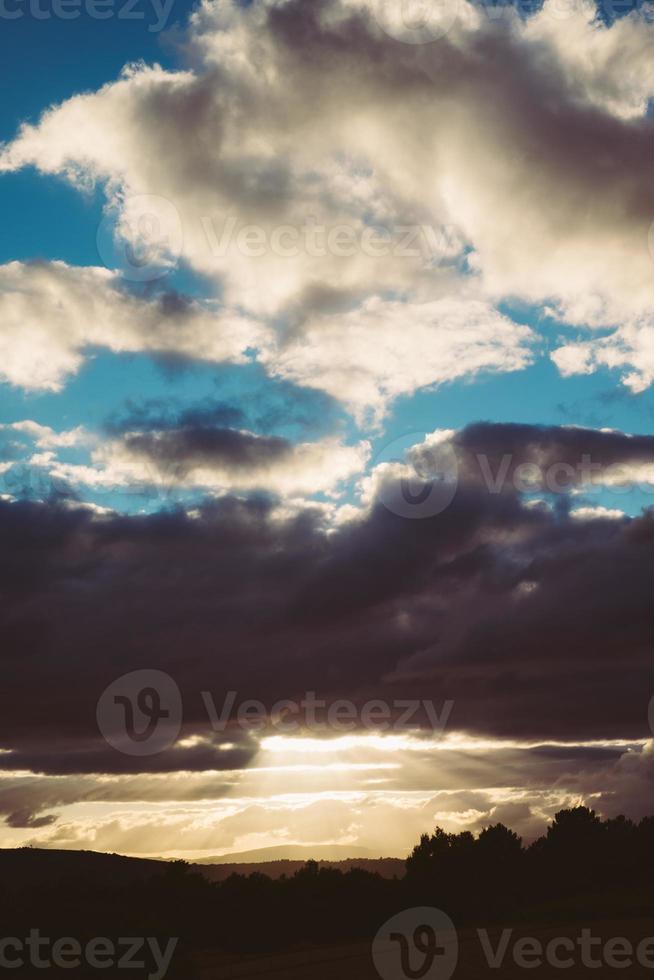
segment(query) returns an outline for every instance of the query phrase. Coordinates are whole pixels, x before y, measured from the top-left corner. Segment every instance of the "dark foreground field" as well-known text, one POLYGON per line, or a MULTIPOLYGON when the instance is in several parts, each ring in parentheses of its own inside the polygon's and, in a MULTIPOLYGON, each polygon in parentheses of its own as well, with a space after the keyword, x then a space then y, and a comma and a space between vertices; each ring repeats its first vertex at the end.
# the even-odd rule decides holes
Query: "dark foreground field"
MULTIPOLYGON (((381 980, 373 963, 370 943, 356 943, 335 947, 309 948, 275 956, 231 957, 213 955, 199 956, 194 960, 198 980, 246 980, 269 977, 273 980, 381 980)), ((493 968, 487 962, 476 931, 468 928, 459 934, 459 958, 451 980, 480 980, 494 977, 503 980, 523 980, 530 975, 536 978, 559 978, 566 975, 574 979, 586 977, 605 977, 654 978, 654 956, 650 968, 635 963, 630 966, 608 966, 605 961, 597 967, 584 966, 579 956, 573 966, 564 968, 546 964, 528 969, 515 963, 509 949, 501 966, 493 968)), ((536 938, 545 948, 551 940, 564 936, 575 942, 584 928, 590 928, 593 938, 601 938, 601 946, 592 947, 598 952, 615 938, 625 938, 636 948, 643 939, 654 936, 654 917, 629 921, 614 920, 563 927, 522 926, 514 931, 511 943, 517 942, 520 937, 536 938)), ((497 950, 502 930, 490 929, 489 936, 493 948, 497 950)), ((444 980, 449 974, 435 971, 426 975, 426 980, 444 980)), ((404 980, 401 973, 389 973, 391 980, 404 980)))
POLYGON ((493 977, 625 976, 654 978, 654 819, 646 818, 637 824, 623 818, 603 821, 585 807, 558 812, 544 837, 525 848, 516 834, 499 824, 474 836, 469 833, 449 834, 440 829, 421 838, 406 862, 404 875, 390 878, 347 864, 346 870, 311 862, 291 874, 272 878, 258 872, 214 880, 183 862, 140 861, 113 855, 32 850, 0 851, 0 976, 132 977, 153 980, 228 980, 269 976, 278 980, 443 980, 493 977), (83 962, 73 969, 55 962, 54 943, 73 943, 83 951, 83 962), (31 956, 34 931, 52 954, 53 962, 46 971, 31 956), (144 963, 125 968, 119 957, 128 941, 131 936, 144 963), (24 961, 19 970, 8 970, 1 958, 19 941, 24 961), (108 944, 116 955, 106 971, 97 972, 97 943, 108 944))

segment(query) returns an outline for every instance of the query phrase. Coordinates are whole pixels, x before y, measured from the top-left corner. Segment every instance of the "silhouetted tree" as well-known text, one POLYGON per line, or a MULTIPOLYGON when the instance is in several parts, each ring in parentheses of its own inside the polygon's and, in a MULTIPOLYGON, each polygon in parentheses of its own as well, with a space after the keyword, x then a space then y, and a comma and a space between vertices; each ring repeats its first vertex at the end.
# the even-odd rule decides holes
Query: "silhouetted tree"
POLYGON ((368 940, 391 914, 410 907, 429 903, 448 912, 458 925, 497 922, 514 925, 519 918, 572 921, 582 908, 586 922, 593 916, 619 917, 651 915, 654 854, 654 818, 645 818, 637 824, 621 815, 604 821, 585 806, 557 812, 545 835, 526 849, 517 834, 501 824, 485 827, 476 838, 469 832, 449 833, 437 826, 432 834, 423 834, 407 859, 405 878, 389 880, 358 868, 345 873, 313 861, 291 876, 274 880, 262 874, 233 875, 221 882, 211 882, 185 862, 162 863, 127 859, 112 855, 37 850, 0 851, 0 915, 5 935, 22 936, 37 926, 43 935, 75 937, 148 935, 181 938, 172 977, 193 978, 192 952, 201 949, 254 953, 288 948, 303 942, 324 944, 368 940))

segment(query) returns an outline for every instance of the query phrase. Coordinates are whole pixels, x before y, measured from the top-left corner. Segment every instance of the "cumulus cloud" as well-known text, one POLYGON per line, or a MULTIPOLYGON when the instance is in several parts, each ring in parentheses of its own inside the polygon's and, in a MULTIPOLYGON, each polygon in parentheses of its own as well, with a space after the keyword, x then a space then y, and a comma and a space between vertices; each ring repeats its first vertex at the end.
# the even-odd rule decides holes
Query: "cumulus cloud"
POLYGON ((258 435, 247 431, 224 428, 189 428, 126 434, 122 439, 103 443, 93 451, 90 465, 68 464, 46 457, 42 461, 53 478, 96 487, 111 488, 149 486, 163 490, 202 488, 216 492, 232 490, 262 490, 272 494, 311 495, 323 492, 334 493, 343 481, 360 473, 365 466, 370 450, 368 442, 348 446, 335 437, 312 443, 293 443, 283 438, 258 435))
POLYGON ((648 388, 654 380, 654 324, 645 317, 637 320, 625 323, 609 335, 589 340, 585 339, 566 342, 552 353, 552 358, 563 375, 591 374, 603 366, 618 371, 625 386, 635 393, 641 392, 648 388))
POLYGON ((146 351, 195 358, 199 348, 207 360, 245 362, 247 349, 261 341, 261 329, 244 317, 229 314, 172 293, 162 294, 155 298, 140 298, 121 288, 120 278, 104 268, 74 268, 62 262, 11 263, 0 267, 0 378, 27 389, 56 391, 61 389, 67 377, 79 369, 89 348, 96 346, 119 352, 146 351))
MULTIPOLYGON (((496 17, 468 3, 437 44, 405 45, 387 34, 375 4, 325 0, 307 7, 290 0, 245 5, 205 4, 192 16, 188 39, 190 69, 171 73, 157 67, 131 66, 118 81, 54 107, 3 149, 0 164, 6 172, 33 164, 43 172, 103 183, 121 238, 138 245, 138 201, 146 194, 167 204, 157 216, 166 230, 166 207, 172 206, 183 227, 183 257, 194 269, 213 278, 229 306, 276 323, 276 336, 258 345, 270 371, 337 394, 359 410, 364 403, 379 412, 392 397, 472 371, 524 367, 527 334, 500 317, 492 306, 508 296, 551 305, 559 317, 582 326, 610 326, 644 316, 651 306, 654 288, 647 234, 654 210, 648 162, 654 144, 646 110, 654 81, 647 57, 654 24, 635 12, 608 29, 582 4, 563 15, 553 0, 527 20, 508 10, 496 17), (347 333, 348 371, 344 371, 341 338, 347 333), (453 323, 461 333, 460 345, 449 342, 453 323), (418 364, 412 352, 421 346, 428 354, 418 364)), ((207 356, 204 337, 194 344, 196 356, 207 356)), ((633 360, 640 366, 644 351, 633 350, 633 360)))
POLYGON ((58 432, 48 426, 43 425, 32 420, 27 419, 11 423, 0 424, 0 431, 13 433, 30 438, 38 448, 48 450, 55 448, 69 448, 85 442, 88 436, 83 427, 79 426, 71 430, 58 432))
MULTIPOLYGON (((609 324, 642 315, 651 306, 654 286, 646 235, 654 210, 648 167, 653 137, 645 112, 654 84, 649 55, 654 23, 634 12, 608 29, 584 4, 562 9, 552 0, 526 21, 508 9, 497 17, 466 2, 443 37, 432 45, 403 44, 387 34, 376 4, 324 0, 308 8, 290 0, 247 5, 203 4, 192 17, 188 41, 193 68, 180 73, 133 65, 119 81, 50 109, 36 126, 24 126, 0 157, 5 172, 29 165, 79 181, 102 181, 118 218, 118 233, 136 245, 138 195, 159 195, 182 218, 185 260, 220 283, 228 302, 258 315, 286 313, 292 328, 287 344, 265 354, 281 373, 311 378, 316 387, 326 366, 325 387, 352 400, 352 374, 339 380, 341 313, 357 337, 348 346, 353 372, 361 372, 362 394, 378 404, 388 392, 388 374, 400 370, 406 391, 456 374, 456 359, 434 338, 444 366, 411 363, 410 353, 424 332, 429 303, 457 292, 456 258, 468 253, 468 265, 489 300, 518 295, 537 304, 554 299, 560 315, 575 323, 609 324), (391 330, 399 311, 385 304, 389 291, 408 301, 405 334, 391 330), (390 353, 378 371, 373 351, 379 330, 390 353), (423 246, 408 248, 397 239, 408 226, 423 246), (386 245, 365 237, 379 225, 386 230, 386 245), (317 314, 327 336, 316 354, 317 314)), ((473 365, 506 369, 508 350, 498 341, 494 360, 484 335, 477 357, 475 330, 468 339, 473 365)), ((489 306, 485 322, 500 322, 489 306)), ((70 369, 71 352, 59 370, 70 369)))
POLYGON ((322 493, 337 495, 345 481, 360 476, 370 456, 370 445, 366 440, 349 445, 335 435, 309 442, 256 433, 220 423, 240 419, 230 405, 213 404, 186 409, 178 416, 152 417, 146 408, 131 415, 136 428, 120 429, 128 419, 110 421, 107 435, 80 428, 59 432, 28 419, 0 426, 11 438, 0 449, 5 487, 21 497, 30 486, 34 497, 40 486, 42 497, 56 492, 65 499, 74 487, 106 492, 125 490, 164 496, 178 491, 195 490, 219 494, 228 491, 260 491, 287 498, 285 506, 291 506, 291 496, 310 497, 322 493), (71 446, 86 450, 89 459, 81 462, 64 458, 71 446))
MULTIPOLYGON (((499 493, 507 484, 521 492, 538 491, 565 494, 580 488, 607 487, 617 490, 639 484, 646 492, 654 486, 654 437, 647 435, 632 435, 609 429, 598 430, 572 426, 532 426, 515 423, 496 424, 474 423, 453 435, 452 444, 467 478, 482 482, 490 492, 499 493)), ((433 448, 415 446, 411 451, 414 465, 419 465, 421 459, 429 474, 429 454, 433 448)))
POLYGON ((588 103, 619 118, 636 120, 645 116, 650 98, 654 93, 654 69, 650 55, 652 33, 647 20, 640 16, 627 16, 613 21, 609 29, 600 19, 599 6, 591 0, 567 2, 548 2, 525 24, 525 35, 532 42, 554 50, 572 92, 580 103, 588 103))
POLYGON ((271 373, 303 385, 315 387, 343 400, 362 421, 368 408, 379 416, 389 402, 418 388, 476 375, 484 371, 509 371, 522 369, 531 361, 532 331, 511 321, 480 300, 444 299, 418 304, 373 298, 348 313, 310 318, 299 333, 282 347, 266 354, 264 359, 271 373))

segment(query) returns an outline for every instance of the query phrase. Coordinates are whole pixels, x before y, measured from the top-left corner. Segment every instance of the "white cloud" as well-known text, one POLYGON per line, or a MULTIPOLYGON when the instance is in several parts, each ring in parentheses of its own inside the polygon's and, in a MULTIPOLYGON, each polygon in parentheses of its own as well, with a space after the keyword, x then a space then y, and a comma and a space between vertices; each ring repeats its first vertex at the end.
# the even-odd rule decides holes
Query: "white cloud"
POLYGON ((604 519, 611 520, 621 520, 625 518, 625 513, 618 509, 607 508, 602 506, 589 506, 575 508, 570 512, 570 516, 574 519, 583 521, 590 520, 604 519))
POLYGON ((364 469, 370 453, 370 445, 366 440, 350 446, 334 437, 311 443, 285 444, 281 453, 267 454, 263 445, 266 440, 251 433, 234 433, 248 440, 248 459, 240 462, 221 452, 191 455, 180 454, 178 446, 170 456, 160 452, 171 433, 148 433, 146 451, 130 442, 129 438, 99 442, 92 451, 90 461, 86 464, 62 462, 52 451, 31 456, 30 465, 44 467, 52 480, 95 488, 115 491, 154 486, 162 492, 197 488, 213 492, 264 490, 281 495, 309 496, 320 493, 335 494, 342 482, 359 474, 364 469), (261 452, 257 448, 258 443, 262 444, 261 452))
POLYGON ((412 393, 416 388, 473 376, 483 371, 510 371, 522 369, 531 361, 530 343, 535 335, 527 328, 516 324, 481 300, 444 298, 420 304, 386 300, 375 297, 348 313, 311 317, 300 332, 283 346, 265 353, 264 360, 271 374, 324 391, 343 400, 361 420, 370 407, 379 419, 388 403, 398 396, 412 393))
MULTIPOLYGON (((654 206, 649 167, 654 135, 645 113, 654 84, 650 52, 654 23, 634 13, 608 29, 594 19, 591 6, 550 1, 530 20, 511 11, 492 17, 465 1, 443 37, 436 44, 414 45, 394 40, 373 0, 336 0, 313 8, 286 0, 269 0, 246 6, 206 2, 192 15, 188 40, 194 70, 172 73, 156 67, 131 66, 118 81, 49 109, 36 126, 25 126, 0 154, 0 171, 30 166, 83 183, 101 181, 124 239, 139 244, 138 200, 150 194, 171 205, 183 228, 183 257, 193 269, 211 277, 229 309, 243 310, 247 319, 226 313, 229 337, 205 308, 192 310, 188 332, 166 330, 146 303, 146 331, 127 327, 127 314, 141 320, 141 305, 122 299, 120 323, 95 309, 90 338, 58 325, 53 343, 36 326, 31 302, 21 315, 29 325, 23 336, 5 326, 5 376, 19 385, 54 387, 79 366, 84 343, 106 342, 113 349, 173 349, 205 359, 240 358, 247 345, 259 348, 269 372, 329 391, 359 412, 371 407, 379 417, 389 400, 418 388, 485 370, 511 370, 525 365, 527 334, 494 312, 494 304, 511 297, 554 306, 559 316, 579 325, 610 326, 642 316, 654 303, 654 268, 646 240, 654 206), (436 302, 461 307, 453 317, 432 318, 425 312, 436 302), (369 249, 367 236, 380 224, 386 231, 386 249, 369 249), (420 244, 408 253, 400 229, 414 227, 420 244), (276 324, 275 341, 247 317, 276 324), (338 245, 339 228, 350 245, 338 245), (45 352, 34 358, 35 339, 45 352)), ((635 344, 627 383, 645 385, 651 381, 648 351, 635 344)), ((602 346, 582 362, 589 371, 606 355, 602 346)), ((160 236, 174 237, 162 208, 160 236)), ((575 353, 557 360, 568 371, 575 353)))
POLYGON ((63 448, 69 448, 86 442, 89 437, 85 429, 81 426, 66 431, 58 432, 49 427, 31 420, 22 420, 12 423, 0 424, 0 430, 12 431, 31 439, 37 447, 44 449, 63 448))
POLYGON ((67 376, 79 370, 88 347, 97 345, 118 352, 149 351, 196 357, 199 351, 206 360, 239 362, 245 360, 245 349, 261 341, 262 329, 246 318, 212 309, 210 305, 178 300, 175 295, 143 300, 123 290, 119 278, 107 270, 93 267, 75 268, 62 262, 30 263, 12 262, 0 267, 0 378, 27 389, 56 391, 62 387, 67 376))
POLYGON ((623 384, 635 393, 642 392, 654 382, 654 322, 647 318, 641 318, 622 325, 608 336, 566 343, 552 353, 552 358, 563 375, 590 374, 603 366, 620 371, 623 384))
POLYGON ((649 99, 654 93, 654 64, 651 56, 652 30, 641 18, 633 16, 621 17, 608 30, 598 22, 597 5, 593 0, 546 0, 540 12, 528 21, 524 35, 531 41, 553 48, 569 85, 580 102, 588 102, 607 112, 624 119, 636 119, 646 114, 649 99))

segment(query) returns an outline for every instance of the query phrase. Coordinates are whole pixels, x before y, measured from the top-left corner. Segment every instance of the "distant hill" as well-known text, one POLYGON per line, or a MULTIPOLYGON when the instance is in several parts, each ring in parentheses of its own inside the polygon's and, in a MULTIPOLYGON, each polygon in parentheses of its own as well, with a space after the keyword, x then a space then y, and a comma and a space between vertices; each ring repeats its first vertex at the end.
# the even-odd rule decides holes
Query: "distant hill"
MULTIPOLYGON (((281 859, 269 861, 246 862, 218 864, 202 864, 192 865, 211 881, 221 881, 234 874, 247 875, 256 873, 265 875, 275 880, 284 875, 289 877, 302 868, 310 858, 302 859, 281 859)), ((404 859, 388 858, 350 858, 339 861, 319 860, 320 867, 328 867, 345 873, 355 868, 377 874, 384 878, 403 877, 405 872, 405 863, 404 859)))
POLYGON ((380 856, 366 847, 347 845, 305 845, 287 844, 204 858, 197 862, 205 865, 222 864, 257 863, 287 860, 305 862, 309 860, 334 861, 340 861, 355 858, 375 859, 380 856))
POLYGON ((26 847, 14 849, 0 849, 0 878, 5 881, 36 883, 43 877, 51 878, 100 881, 105 880, 121 881, 126 883, 146 879, 166 868, 162 861, 126 857, 122 855, 91 851, 61 850, 26 847))
MULTIPOLYGON (((43 881, 55 878, 63 882, 129 884, 144 881, 165 870, 171 862, 160 859, 144 859, 100 852, 28 848, 0 849, 0 879, 19 883, 27 890, 40 887, 43 881)), ((360 868, 386 878, 403 877, 406 865, 401 859, 358 857, 352 856, 352 849, 342 848, 349 856, 343 860, 330 861, 320 858, 320 851, 332 853, 339 848, 307 848, 290 846, 255 850, 200 862, 190 862, 191 869, 212 881, 221 881, 234 874, 250 875, 256 872, 276 879, 284 875, 291 876, 311 859, 317 859, 322 866, 327 866, 346 872, 352 868, 360 868), (285 852, 295 853, 306 852, 306 857, 284 858, 285 852)))

